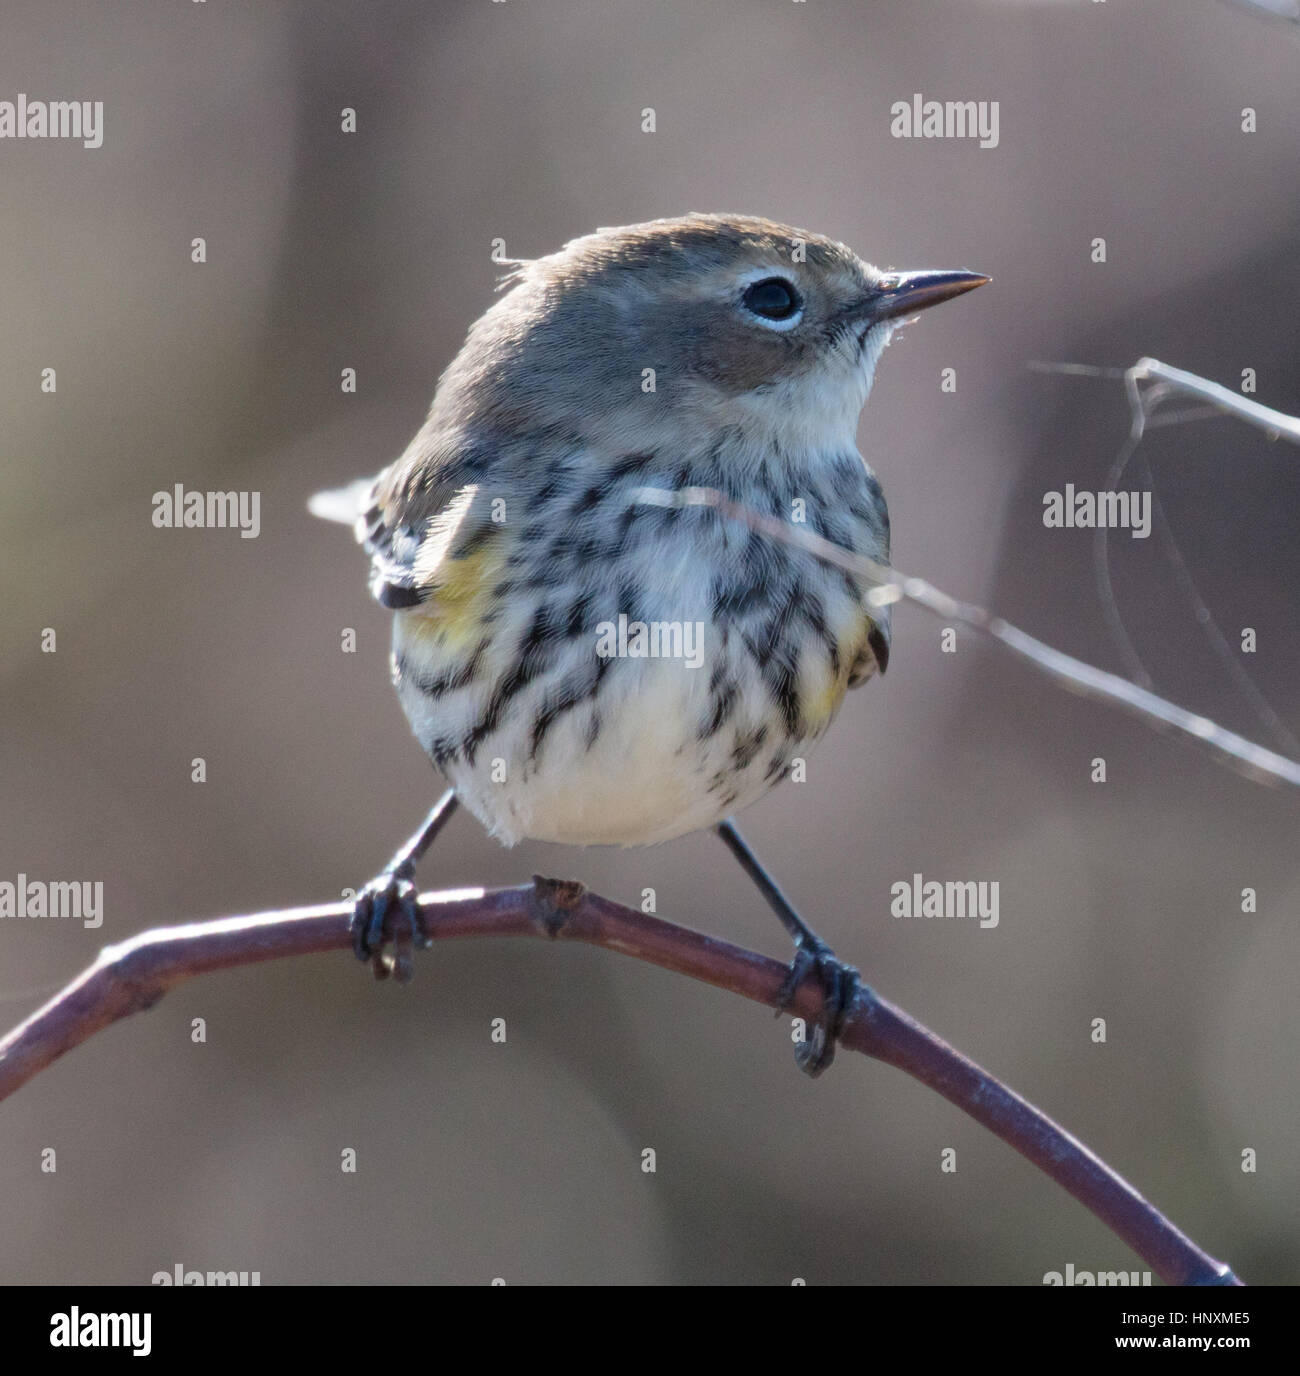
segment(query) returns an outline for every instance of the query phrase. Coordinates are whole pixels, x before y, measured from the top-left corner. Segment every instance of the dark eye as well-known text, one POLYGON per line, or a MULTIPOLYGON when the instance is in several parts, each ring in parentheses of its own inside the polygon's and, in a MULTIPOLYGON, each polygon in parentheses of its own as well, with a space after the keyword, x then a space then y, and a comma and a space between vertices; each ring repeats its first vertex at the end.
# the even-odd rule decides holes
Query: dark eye
POLYGON ((780 277, 772 277, 755 282, 746 289, 743 298, 743 305, 753 313, 766 319, 779 321, 789 319, 801 308, 801 300, 797 291, 791 283, 780 277))

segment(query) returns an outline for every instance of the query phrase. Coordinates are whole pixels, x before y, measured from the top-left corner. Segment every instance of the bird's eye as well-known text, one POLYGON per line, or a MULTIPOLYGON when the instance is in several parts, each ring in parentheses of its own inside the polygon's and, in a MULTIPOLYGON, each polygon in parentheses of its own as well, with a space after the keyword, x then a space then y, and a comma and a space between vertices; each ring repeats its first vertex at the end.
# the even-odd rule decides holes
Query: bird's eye
POLYGON ((742 299, 746 309, 767 320, 778 321, 787 321, 800 310, 802 303, 798 292, 791 283, 781 277, 771 277, 755 282, 747 288, 742 299))

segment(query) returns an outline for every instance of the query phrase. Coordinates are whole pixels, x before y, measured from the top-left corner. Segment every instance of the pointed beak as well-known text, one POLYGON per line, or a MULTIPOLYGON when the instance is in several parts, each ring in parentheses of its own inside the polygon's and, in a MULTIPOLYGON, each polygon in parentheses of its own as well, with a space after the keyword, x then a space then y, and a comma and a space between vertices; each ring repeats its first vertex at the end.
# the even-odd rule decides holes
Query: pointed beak
POLYGON ((964 270, 922 270, 886 274, 881 280, 879 289, 858 308, 858 312, 873 323, 910 316, 981 286, 992 280, 988 276, 964 270))

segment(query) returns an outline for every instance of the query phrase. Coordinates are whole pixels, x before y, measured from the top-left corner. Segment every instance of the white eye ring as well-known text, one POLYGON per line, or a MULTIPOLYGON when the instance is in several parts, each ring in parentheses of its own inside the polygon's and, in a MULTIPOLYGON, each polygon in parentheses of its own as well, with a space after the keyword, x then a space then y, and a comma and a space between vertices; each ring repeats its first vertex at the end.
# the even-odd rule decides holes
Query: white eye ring
MULTIPOLYGON (((742 278, 740 306, 748 318, 771 330, 783 332, 795 327, 803 317, 804 301, 796 285, 780 270, 758 269, 742 278), (756 289, 769 288, 783 288, 789 309, 787 314, 774 315, 766 313, 760 300, 750 300, 756 289)), ((779 293, 768 292, 768 306, 774 305, 779 309, 781 305, 779 293)))

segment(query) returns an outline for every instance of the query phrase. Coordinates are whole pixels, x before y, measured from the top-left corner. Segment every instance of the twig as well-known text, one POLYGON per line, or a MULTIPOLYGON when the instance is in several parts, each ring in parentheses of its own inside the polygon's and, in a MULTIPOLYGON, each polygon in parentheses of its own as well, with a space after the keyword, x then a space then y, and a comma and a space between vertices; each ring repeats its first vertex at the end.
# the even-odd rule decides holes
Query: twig
MULTIPOLYGON (((1168 388, 1205 401, 1221 411, 1265 431, 1272 438, 1284 438, 1300 444, 1300 420, 1260 404, 1221 385, 1145 356, 1124 374, 1132 395, 1136 395, 1136 383, 1142 380, 1154 380, 1168 388)), ((1144 413, 1140 402, 1134 408, 1137 415, 1144 413)))
MULTIPOLYGON (((1265 431, 1271 439, 1284 438, 1300 443, 1300 420, 1251 400, 1215 382, 1144 356, 1129 368, 1037 360, 1027 363, 1030 371, 1072 376, 1124 379, 1129 392, 1135 438, 1140 438, 1144 424, 1148 427, 1153 423, 1137 383, 1153 379, 1159 385, 1148 395, 1157 402, 1170 391, 1178 391, 1207 403, 1214 411, 1234 416, 1265 431)), ((1180 420, 1202 417, 1197 414, 1176 417, 1180 420)))
MULTIPOLYGON (((1148 429, 1226 414, 1263 430, 1271 441, 1283 438, 1300 443, 1300 420, 1244 397, 1215 382, 1145 356, 1127 369, 1084 364, 1034 361, 1027 365, 1031 371, 1071 376, 1122 378, 1130 409, 1129 431, 1106 476, 1105 489, 1117 490, 1148 429), (1156 410, 1170 396, 1179 393, 1202 401, 1201 406, 1172 412, 1156 410), (1153 383, 1145 392, 1140 384, 1153 383)), ((1152 514, 1177 584, 1214 654, 1248 704, 1291 758, 1300 753, 1300 744, 1235 655, 1196 584, 1165 513, 1148 461, 1141 457, 1141 473, 1151 494, 1152 514)), ((1126 628, 1112 585, 1109 566, 1108 528, 1100 523, 1094 534, 1094 570, 1106 624, 1136 686, 1154 692, 1155 685, 1126 628)))
MULTIPOLYGON (((1088 1208, 1169 1284, 1241 1285, 1231 1269, 1207 1255, 1076 1138, 898 1008, 863 985, 847 1015, 840 1044, 901 1069, 932 1088, 1019 1151, 1088 1208)), ((90 968, 0 1042, 0 1098, 7 1096, 53 1061, 111 1023, 155 1004, 167 990, 198 974, 292 956, 350 948, 351 904, 333 904, 149 930, 103 952, 90 968)), ((432 939, 528 935, 582 941, 640 959, 776 1008, 787 969, 775 960, 586 892, 581 885, 537 878, 532 886, 492 890, 474 889, 421 895, 420 903, 432 939)), ((812 979, 799 986, 789 1011, 810 1022, 822 1011, 822 996, 812 979)))
MULTIPOLYGON (((1104 486, 1118 490, 1128 464, 1137 456, 1139 465, 1138 476, 1150 492, 1152 512, 1159 538, 1179 589, 1217 660, 1283 752, 1293 758, 1300 753, 1300 744, 1244 667, 1241 656, 1234 652, 1197 585, 1164 509, 1149 460, 1138 451, 1147 430, 1158 426, 1226 414, 1263 429, 1271 441, 1283 436, 1300 441, 1300 421, 1235 394, 1214 382, 1145 357, 1123 373, 1130 410, 1130 430, 1112 464, 1104 486), (1209 401, 1191 410, 1158 412, 1159 405, 1177 392, 1209 401), (1154 379, 1155 385, 1144 392, 1138 383, 1154 379)), ((1109 528, 1100 523, 1094 534, 1094 565, 1105 615, 1115 641, 1128 664, 1130 675, 1140 686, 1154 691, 1156 687, 1127 629, 1113 589, 1109 566, 1109 528)))
POLYGON ((1261 782, 1283 783, 1300 789, 1300 763, 1261 746, 1130 681, 1065 654, 979 606, 957 600, 921 578, 904 575, 896 569, 843 548, 802 527, 759 513, 711 488, 640 489, 638 499, 645 504, 669 507, 707 506, 783 544, 804 549, 822 561, 853 573, 872 586, 865 599, 874 606, 905 600, 921 606, 946 620, 959 622, 995 640, 1073 692, 1115 705, 1159 728, 1170 728, 1205 748, 1245 776, 1261 782))

